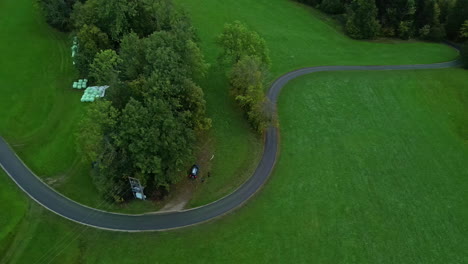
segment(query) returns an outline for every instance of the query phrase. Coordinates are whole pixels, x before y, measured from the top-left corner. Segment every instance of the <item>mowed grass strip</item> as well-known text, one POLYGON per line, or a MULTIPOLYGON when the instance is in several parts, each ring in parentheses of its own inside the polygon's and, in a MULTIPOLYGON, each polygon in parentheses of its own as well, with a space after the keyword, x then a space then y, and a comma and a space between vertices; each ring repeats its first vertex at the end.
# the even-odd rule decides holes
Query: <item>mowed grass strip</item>
POLYGON ((89 263, 144 263, 157 261, 161 263, 422 263, 466 263, 468 204, 466 193, 468 186, 467 168, 468 154, 467 139, 460 133, 467 124, 468 92, 464 84, 468 82, 468 72, 456 69, 447 70, 321 73, 302 77, 290 83, 280 96, 279 105, 281 137, 281 154, 273 176, 256 197, 242 208, 214 222, 170 232, 133 234, 86 230, 72 238, 69 244, 57 242, 44 242, 58 240, 73 227, 80 227, 49 213, 39 215, 40 223, 19 262, 26 263, 43 256, 47 247, 58 249, 56 254, 44 258, 53 263, 63 263, 72 259, 79 252, 79 259, 89 263))

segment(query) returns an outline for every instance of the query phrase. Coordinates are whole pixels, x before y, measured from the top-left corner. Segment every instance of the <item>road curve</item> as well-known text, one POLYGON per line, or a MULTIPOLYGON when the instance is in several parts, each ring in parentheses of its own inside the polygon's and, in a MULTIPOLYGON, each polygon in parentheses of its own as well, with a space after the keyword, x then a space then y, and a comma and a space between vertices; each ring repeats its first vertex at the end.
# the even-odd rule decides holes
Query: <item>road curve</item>
MULTIPOLYGON (((237 190, 221 199, 207 205, 183 211, 132 215, 120 214, 102 211, 82 205, 63 196, 48 186, 30 171, 14 152, 4 139, 0 137, 0 165, 16 184, 34 200, 51 211, 61 216, 78 223, 102 229, 131 232, 146 231, 158 231, 179 228, 196 224, 221 216, 240 206, 256 193, 267 180, 273 170, 278 153, 279 134, 277 127, 270 127, 266 130, 263 155, 253 175, 241 186, 237 190)), ((275 105, 282 88, 291 80, 310 73, 326 71, 360 71, 395 70, 438 69, 456 67, 461 64, 457 61, 443 63, 411 65, 375 66, 325 66, 304 68, 287 73, 276 80, 272 85, 267 94, 268 99, 275 105)))

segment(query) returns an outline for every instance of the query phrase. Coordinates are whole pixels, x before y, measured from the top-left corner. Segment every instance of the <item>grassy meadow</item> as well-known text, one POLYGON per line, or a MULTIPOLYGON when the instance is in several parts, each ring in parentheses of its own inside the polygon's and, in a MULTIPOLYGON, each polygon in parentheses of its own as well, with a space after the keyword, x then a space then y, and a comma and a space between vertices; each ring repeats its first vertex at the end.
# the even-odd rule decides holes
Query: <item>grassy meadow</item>
MULTIPOLYGON (((281 154, 271 179, 255 197, 242 208, 224 217, 202 225, 169 232, 139 233, 121 233, 101 231, 72 223, 42 208, 28 198, 4 173, 0 171, 0 206, 4 214, 0 214, 0 263, 288 263, 466 263, 468 208, 467 189, 468 135, 468 72, 458 69, 441 70, 319 73, 302 77, 289 83, 280 97, 278 106, 281 137, 281 154)), ((457 52, 445 46, 431 43, 388 41, 376 43, 350 40, 342 34, 338 25, 313 9, 286 0, 254 1, 176 0, 189 12, 199 33, 203 51, 211 66, 209 75, 203 82, 209 115, 214 119, 208 152, 215 155, 211 165, 211 178, 198 186, 190 205, 195 206, 215 200, 231 191, 250 175, 261 149, 261 139, 252 134, 228 95, 225 73, 215 62, 219 49, 214 42, 224 23, 240 20, 259 32, 267 40, 273 64, 271 80, 281 74, 304 66, 425 63, 446 61, 454 58, 457 52)), ((0 135, 6 138, 33 171, 60 191, 73 199, 103 209, 135 212, 153 209, 153 204, 137 203, 121 209, 101 202, 88 175, 88 165, 78 161, 73 134, 86 105, 79 102, 80 93, 69 87, 76 75, 71 65, 68 37, 49 28, 44 22, 34 3, 29 0, 5 0, 0 3, 0 51, 3 55, 0 65, 0 135)))
POLYGON ((467 246, 468 201, 466 196, 468 148, 466 135, 468 90, 462 85, 468 81, 467 71, 455 69, 442 70, 320 73, 305 76, 293 81, 286 87, 279 101, 279 113, 281 129, 281 153, 274 174, 262 191, 242 208, 220 219, 194 227, 174 231, 136 234, 100 231, 74 224, 32 204, 36 211, 31 213, 37 221, 18 237, 28 233, 30 239, 12 249, 18 264, 40 259, 39 263, 187 263, 343 263, 463 263, 467 261, 464 250, 467 246))

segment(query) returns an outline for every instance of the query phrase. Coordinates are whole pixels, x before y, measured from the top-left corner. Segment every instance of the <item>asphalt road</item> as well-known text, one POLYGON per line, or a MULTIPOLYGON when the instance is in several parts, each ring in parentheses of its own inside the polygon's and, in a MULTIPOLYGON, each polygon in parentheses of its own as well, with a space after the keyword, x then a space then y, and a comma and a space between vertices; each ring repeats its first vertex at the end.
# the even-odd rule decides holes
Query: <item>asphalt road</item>
MULTIPOLYGON (((79 204, 59 194, 42 181, 30 171, 14 152, 4 139, 0 137, 0 165, 16 184, 34 200, 54 213, 78 223, 102 229, 131 232, 142 231, 154 231, 172 229, 188 226, 204 222, 223 215, 240 206, 256 193, 268 179, 274 167, 278 152, 279 135, 277 127, 269 127, 265 134, 265 141, 263 155, 253 175, 240 187, 236 191, 213 203, 192 209, 176 212, 154 213, 138 215, 130 215, 105 212, 79 204)), ((305 68, 290 72, 277 79, 272 85, 267 94, 269 100, 273 103, 275 112, 277 99, 283 87, 291 80, 300 76, 316 72, 329 71, 361 71, 394 70, 439 69, 459 66, 458 60, 444 63, 417 65, 373 66, 329 66, 305 68)))

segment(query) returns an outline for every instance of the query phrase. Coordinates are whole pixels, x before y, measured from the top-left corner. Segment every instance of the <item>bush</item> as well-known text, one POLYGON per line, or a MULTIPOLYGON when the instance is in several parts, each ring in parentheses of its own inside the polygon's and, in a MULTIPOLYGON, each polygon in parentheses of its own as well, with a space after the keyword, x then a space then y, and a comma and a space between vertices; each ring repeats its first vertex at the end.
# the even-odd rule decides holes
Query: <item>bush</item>
POLYGON ((266 126, 266 117, 264 111, 264 84, 267 73, 266 67, 264 66, 259 58, 254 56, 245 56, 235 64, 229 74, 229 80, 231 88, 231 92, 237 102, 246 114, 248 120, 252 126, 257 132, 261 133, 266 126))
POLYGON ((72 7, 76 0, 39 0, 40 5, 45 17, 48 24, 57 29, 61 31, 69 31, 71 28, 70 17, 73 9, 72 7))

